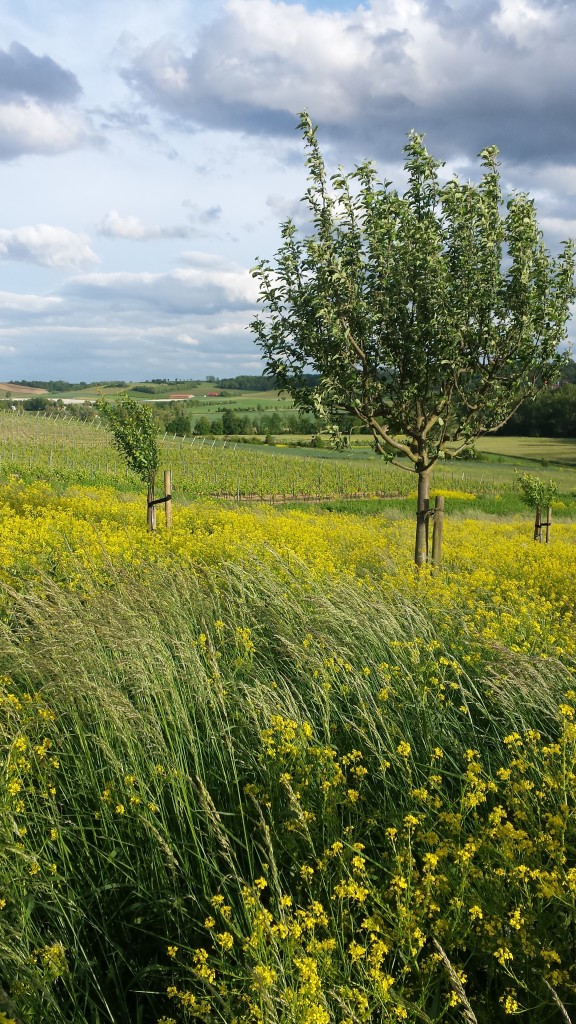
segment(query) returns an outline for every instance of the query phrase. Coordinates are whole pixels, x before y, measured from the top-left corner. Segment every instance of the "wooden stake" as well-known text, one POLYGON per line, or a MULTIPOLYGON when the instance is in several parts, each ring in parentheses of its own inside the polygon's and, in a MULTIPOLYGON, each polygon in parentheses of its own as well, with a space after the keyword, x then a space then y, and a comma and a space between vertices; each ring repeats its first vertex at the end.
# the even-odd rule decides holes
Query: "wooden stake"
POLYGON ((429 500, 430 470, 428 470, 418 473, 418 491, 416 525, 415 562, 417 566, 427 564, 429 553, 429 500))
POLYGON ((147 526, 150 531, 154 531, 156 528, 156 506, 150 503, 154 502, 154 481, 149 481, 147 499, 148 504, 147 511, 147 526))
POLYGON ((541 512, 540 506, 537 506, 535 514, 534 535, 534 542, 541 542, 542 540, 541 512))
POLYGON ((552 507, 548 504, 546 516, 545 533, 545 542, 548 544, 550 540, 550 532, 552 521, 552 507))
POLYGON ((435 504, 432 543, 432 560, 434 567, 440 569, 442 562, 442 550, 443 530, 444 508, 445 498, 439 495, 435 497, 435 504))
POLYGON ((165 470, 164 473, 165 515, 166 529, 170 530, 172 526, 172 477, 171 470, 165 470))

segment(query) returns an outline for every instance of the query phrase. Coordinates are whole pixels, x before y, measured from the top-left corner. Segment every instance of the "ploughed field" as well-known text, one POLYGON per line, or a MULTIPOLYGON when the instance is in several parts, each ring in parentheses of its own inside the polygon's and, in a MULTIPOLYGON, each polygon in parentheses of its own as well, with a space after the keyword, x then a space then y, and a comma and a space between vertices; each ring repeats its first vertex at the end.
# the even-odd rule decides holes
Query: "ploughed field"
POLYGON ((349 1024, 400 1021, 567 1021, 576 1008, 576 572, 576 530, 570 469, 541 471, 559 481, 550 545, 533 543, 529 510, 521 514, 509 466, 461 465, 436 473, 436 487, 447 494, 443 572, 413 570, 413 478, 374 461, 316 460, 218 448, 167 447, 175 478, 173 531, 146 532, 143 497, 103 438, 93 427, 47 422, 41 436, 4 437, 0 475, 0 747, 0 1021, 88 1024, 211 1021, 233 1024, 349 1024), (234 495, 232 467, 262 474, 264 495, 274 492, 267 473, 293 473, 296 499, 307 472, 326 473, 316 491, 326 507, 282 507, 209 499, 208 494, 234 495), (387 494, 389 500, 362 504, 358 494, 387 494))

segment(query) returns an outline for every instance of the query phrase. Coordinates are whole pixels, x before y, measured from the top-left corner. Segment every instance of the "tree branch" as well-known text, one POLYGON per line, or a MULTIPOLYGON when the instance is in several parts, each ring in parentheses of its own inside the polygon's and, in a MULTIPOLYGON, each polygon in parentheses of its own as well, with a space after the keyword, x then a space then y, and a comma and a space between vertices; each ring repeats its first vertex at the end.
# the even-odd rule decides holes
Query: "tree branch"
POLYGON ((418 463, 419 459, 411 450, 409 446, 399 441, 389 435, 385 427, 379 424, 375 418, 372 416, 367 419, 376 441, 376 434, 379 434, 386 444, 398 451, 403 452, 414 464, 418 463))

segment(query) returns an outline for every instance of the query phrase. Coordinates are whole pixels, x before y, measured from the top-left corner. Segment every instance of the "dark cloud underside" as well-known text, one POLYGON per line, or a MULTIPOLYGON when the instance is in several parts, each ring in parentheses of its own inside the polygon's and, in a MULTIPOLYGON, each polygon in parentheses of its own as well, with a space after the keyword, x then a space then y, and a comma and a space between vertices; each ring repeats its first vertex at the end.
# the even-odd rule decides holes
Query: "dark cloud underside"
POLYGON ((47 55, 40 57, 34 54, 26 47, 17 42, 13 42, 7 51, 0 49, 0 101, 20 101, 27 97, 32 97, 46 104, 69 103, 77 99, 82 91, 77 78, 73 73, 63 68, 47 55))

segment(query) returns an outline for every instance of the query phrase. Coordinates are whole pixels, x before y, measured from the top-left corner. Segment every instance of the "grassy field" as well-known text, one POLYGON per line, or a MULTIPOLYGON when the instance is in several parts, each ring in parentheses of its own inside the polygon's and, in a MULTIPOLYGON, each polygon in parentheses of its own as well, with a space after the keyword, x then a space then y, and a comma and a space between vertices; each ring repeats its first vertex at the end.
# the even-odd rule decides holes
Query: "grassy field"
MULTIPOLYGON (((387 465, 368 448, 341 453, 330 450, 245 445, 232 441, 161 438, 162 464, 172 468, 175 497, 184 500, 208 496, 232 499, 302 500, 317 499, 357 499, 361 497, 403 498, 412 495, 416 486, 413 474, 387 465)), ((0 473, 3 479, 14 473, 26 481, 47 480, 60 488, 76 485, 109 486, 132 493, 139 487, 137 479, 127 470, 111 444, 105 428, 63 417, 57 419, 0 412, 0 473)), ((470 493, 478 498, 478 508, 485 512, 522 513, 515 470, 528 468, 556 481, 559 491, 558 515, 573 515, 576 495, 576 469, 568 465, 550 465, 543 469, 539 463, 491 463, 457 461, 438 465, 433 479, 436 489, 468 494, 466 507, 470 509, 470 493)))
POLYGON ((528 460, 535 462, 576 466, 576 439, 550 438, 515 437, 493 437, 487 436, 479 440, 476 447, 479 452, 515 459, 528 460))
POLYGON ((174 528, 147 532, 140 485, 122 468, 103 430, 80 422, 2 415, 0 427, 0 1024, 397 1024, 493 1024, 518 1016, 528 1024, 567 1024, 576 1007, 576 472, 564 466, 545 468, 559 483, 551 545, 533 544, 529 510, 521 511, 511 463, 466 463, 437 470, 436 485, 448 491, 444 570, 413 569, 413 478, 368 456, 164 441, 162 454, 175 470, 174 528), (237 503, 238 476, 248 482, 241 495, 323 498, 314 507, 237 503))
POLYGON ((557 999, 570 1011, 576 997, 573 947, 576 883, 575 580, 576 526, 559 525, 553 546, 534 545, 524 523, 453 521, 446 531, 447 559, 444 575, 415 574, 410 567, 412 524, 406 519, 264 509, 234 510, 203 502, 176 510, 173 533, 146 534, 139 502, 90 490, 59 496, 44 485, 10 485, 0 493, 0 560, 4 582, 0 622, 3 785, 0 808, 0 954, 4 1019, 51 1024, 217 1021, 223 1024, 335 1024, 398 1020, 459 1021, 467 1005, 482 1024, 520 1013, 533 1024, 564 1021, 557 999))

